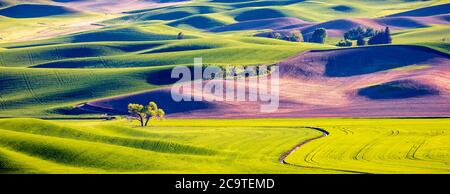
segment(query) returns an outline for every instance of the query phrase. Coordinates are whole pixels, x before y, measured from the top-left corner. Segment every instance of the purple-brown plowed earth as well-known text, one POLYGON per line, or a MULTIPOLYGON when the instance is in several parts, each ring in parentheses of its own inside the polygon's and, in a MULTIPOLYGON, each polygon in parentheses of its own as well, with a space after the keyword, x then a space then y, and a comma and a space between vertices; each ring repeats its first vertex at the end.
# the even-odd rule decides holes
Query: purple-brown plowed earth
MULTIPOLYGON (((169 113, 169 117, 188 118, 255 118, 268 117, 275 118, 282 117, 286 118, 303 117, 437 117, 450 116, 450 59, 448 55, 424 47, 414 46, 375 46, 334 50, 316 51, 305 52, 279 63, 280 76, 279 85, 280 106, 278 111, 273 113, 264 113, 260 111, 261 104, 268 104, 264 102, 192 102, 174 103, 170 96, 170 88, 113 98, 99 100, 80 106, 86 110, 94 110, 125 115, 128 103, 146 103, 150 101, 155 101, 169 113)), ((255 86, 241 85, 236 86, 247 89, 255 86)), ((199 91, 193 90, 194 95, 201 95, 199 91)), ((214 96, 210 92, 206 96, 214 96)))

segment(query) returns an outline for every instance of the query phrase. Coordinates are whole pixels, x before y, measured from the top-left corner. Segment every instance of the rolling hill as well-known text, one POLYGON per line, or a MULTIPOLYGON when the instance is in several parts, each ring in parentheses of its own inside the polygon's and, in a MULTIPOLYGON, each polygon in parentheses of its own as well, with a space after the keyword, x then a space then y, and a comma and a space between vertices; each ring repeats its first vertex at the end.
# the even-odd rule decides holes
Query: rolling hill
POLYGON ((20 4, 1 9, 0 10, 0 15, 3 16, 13 18, 27 18, 46 17, 62 15, 65 15, 78 13, 78 11, 64 7, 60 6, 49 5, 33 4, 20 4))
POLYGON ((131 123, 124 120, 112 121, 46 121, 35 119, 1 119, 0 124, 0 173, 22 174, 33 173, 93 174, 117 173, 124 174, 147 173, 189 173, 238 173, 243 174, 262 173, 275 174, 296 173, 307 174, 390 173, 402 173, 437 174, 449 172, 448 159, 448 119, 244 119, 222 120, 182 120, 172 119, 161 122, 154 122, 151 130, 136 127, 131 123), (279 161, 280 157, 300 142, 308 142, 287 156, 284 164, 279 161), (319 126, 329 135, 318 139, 323 133, 308 127, 298 126, 302 125, 319 126), (374 123, 378 124, 376 128, 372 128, 374 123))
MULTIPOLYGON (((450 21, 448 18, 449 14, 442 15, 423 17, 387 17, 370 19, 368 18, 361 18, 343 19, 333 20, 321 23, 307 25, 303 24, 299 25, 275 26, 266 26, 268 27, 261 26, 261 29, 269 29, 273 30, 282 34, 287 34, 294 30, 300 30, 305 37, 311 36, 314 30, 319 28, 323 28, 327 30, 328 36, 333 38, 338 37, 342 38, 345 32, 349 31, 353 28, 361 27, 366 28, 372 28, 378 30, 388 27, 393 30, 401 30, 423 28, 430 27, 437 24, 444 25, 449 25, 450 21)), ((265 37, 269 36, 267 32, 263 33, 256 34, 256 36, 265 37)), ((243 27, 238 30, 250 30, 252 29, 243 27)))
MULTIPOLYGON (((450 67, 449 55, 425 47, 415 46, 376 46, 372 47, 315 51, 309 51, 279 63, 280 73, 280 101, 279 110, 274 113, 260 113, 260 106, 263 102, 207 102, 203 103, 195 102, 183 102, 183 109, 178 108, 173 100, 164 96, 170 97, 170 88, 111 98, 90 102, 79 107, 86 112, 102 110, 106 113, 113 114, 125 114, 127 110, 127 104, 134 102, 144 103, 149 100, 154 101, 166 108, 169 114, 174 113, 173 117, 230 118, 246 116, 251 118, 268 117, 373 117, 402 117, 411 116, 415 117, 432 116, 436 117, 449 116, 448 108, 450 108, 448 86, 450 82, 450 76, 447 72, 450 67), (242 105, 248 108, 242 110, 242 105), (434 77, 439 76, 439 81, 434 77)), ((252 86, 244 83, 238 82, 237 88, 243 87, 247 93, 252 86)), ((194 90, 194 94, 201 93, 194 90)))
POLYGON ((439 5, 431 6, 423 8, 416 9, 399 13, 391 15, 387 16, 389 17, 398 16, 429 16, 436 15, 447 14, 449 9, 450 9, 450 4, 441 4, 439 5))
MULTIPOLYGON (((31 5, 50 10, 44 13, 51 15, 34 18, 21 18, 5 17, 3 24, 10 28, 15 21, 32 22, 60 22, 74 13, 95 21, 86 23, 96 28, 74 33, 62 34, 45 39, 16 42, 5 39, 6 43, 0 44, 0 63, 4 75, 0 80, 6 88, 0 97, 3 104, 0 115, 7 116, 22 114, 29 116, 74 116, 72 111, 66 109, 87 101, 90 108, 125 113, 123 104, 133 101, 143 102, 145 98, 158 100, 160 95, 167 95, 166 87, 172 83, 162 81, 167 74, 161 73, 160 69, 169 69, 176 65, 191 65, 194 57, 201 56, 207 65, 235 65, 286 64, 291 61, 288 67, 297 67, 283 74, 286 86, 301 87, 295 94, 283 94, 287 98, 282 100, 282 106, 293 107, 275 117, 285 117, 292 111, 302 116, 325 115, 324 109, 334 110, 336 116, 372 116, 388 114, 385 109, 378 113, 361 113, 360 109, 394 103, 401 107, 410 104, 429 109, 425 99, 431 98, 437 102, 446 101, 446 88, 430 78, 438 72, 442 74, 448 62, 448 43, 440 43, 448 31, 448 13, 441 13, 448 4, 440 1, 413 2, 386 1, 384 6, 369 1, 350 1, 346 4, 336 1, 319 2, 303 1, 214 1, 169 2, 175 4, 155 5, 163 2, 150 1, 146 2, 131 1, 123 2, 129 6, 120 13, 114 11, 107 14, 102 13, 106 5, 115 9, 121 7, 111 2, 60 1, 28 2, 24 4, 14 1, 3 1, 8 7, 1 8, 10 14, 16 12, 7 10, 24 9, 31 5), (387 26, 392 27, 394 43, 409 44, 427 47, 399 46, 358 48, 352 49, 305 52, 311 50, 334 49, 332 45, 297 43, 264 38, 270 30, 287 33, 294 29, 300 29, 306 38, 315 28, 326 27, 331 39, 341 37, 344 32, 358 25, 378 29, 387 26), (396 99, 373 96, 374 91, 389 91, 400 86, 403 92, 421 93, 424 88, 433 94, 415 98, 396 99), (310 91, 311 87, 323 88, 336 87, 334 94, 308 103, 310 96, 322 94, 310 91), (384 79, 356 85, 351 88, 338 88, 341 84, 354 81, 355 77, 368 80, 381 74, 384 79), (313 63, 314 69, 302 65, 302 61, 313 56, 327 58, 328 63, 313 63), (74 7, 71 5, 92 6, 87 14, 61 6, 74 7), (386 49, 402 55, 398 57, 380 54, 379 49, 386 49), (105 84, 127 85, 128 90, 117 88, 101 87, 105 84), (110 108, 109 98, 118 96, 121 101, 110 108), (365 56, 346 65, 348 56, 365 56), (327 13, 332 19, 317 17, 316 13, 327 13), (336 105, 330 104, 326 99, 337 96, 336 105), (52 14, 53 7, 67 12, 52 14), (142 96, 127 99, 131 92, 142 96), (184 39, 176 40, 179 32, 184 33, 184 39), (120 83, 123 77, 128 77, 129 82, 120 83), (97 103, 99 98, 108 105, 97 103), (324 84, 314 80, 327 80, 324 84), (304 100, 292 100, 293 96, 304 100), (391 102, 377 100, 386 98, 391 102), (430 14, 409 14, 414 12, 430 14), (363 57, 368 64, 362 64, 363 57), (325 72, 316 72, 323 68, 325 72), (294 63, 293 58, 300 60, 294 63), (23 104, 27 99, 32 101, 23 104), (346 107, 349 111, 341 111, 346 107), (378 53, 382 56, 368 53, 378 53), (417 76, 420 71, 423 75, 417 76), (46 73, 49 77, 43 78, 46 73), (251 37, 255 35, 264 37, 251 37)), ((200 103, 197 107, 229 110, 231 105, 200 103)), ((190 105, 180 111, 171 110, 172 105, 167 105, 169 113, 190 111, 190 105)), ((437 108, 437 112, 409 113, 423 115, 446 112, 437 108)), ((402 115, 407 113, 400 111, 389 116, 402 115)), ((248 106, 257 107, 258 102, 248 106)), ((446 83, 445 75, 442 82, 446 83)))

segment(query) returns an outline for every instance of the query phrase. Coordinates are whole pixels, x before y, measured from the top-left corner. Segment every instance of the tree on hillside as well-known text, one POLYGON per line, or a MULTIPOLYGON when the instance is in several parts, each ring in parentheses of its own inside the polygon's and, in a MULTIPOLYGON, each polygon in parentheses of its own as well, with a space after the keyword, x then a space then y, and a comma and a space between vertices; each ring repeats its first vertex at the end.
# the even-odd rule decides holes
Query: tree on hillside
POLYGON ((295 30, 291 31, 287 39, 290 41, 295 42, 303 42, 304 40, 303 41, 303 36, 300 30, 295 30))
POLYGON ((364 28, 360 26, 356 28, 353 28, 344 34, 344 39, 347 40, 356 40, 356 42, 358 46, 362 46, 366 45, 366 38, 369 38, 375 35, 375 32, 373 28, 368 28, 364 29, 364 28))
POLYGON ((384 39, 386 43, 384 44, 390 44, 392 43, 392 39, 389 27, 386 27, 384 33, 384 39))
POLYGON ((344 40, 340 40, 340 42, 336 44, 336 46, 343 47, 351 47, 353 44, 353 42, 346 39, 344 40))
POLYGON ((327 34, 326 29, 322 28, 318 28, 320 29, 317 29, 313 32, 312 37, 311 37, 309 42, 320 43, 325 43, 327 36, 327 34))
POLYGON ((282 35, 278 32, 270 32, 268 36, 269 38, 278 39, 282 39, 282 35))
POLYGON ((128 105, 128 111, 132 117, 140 122, 141 127, 148 126, 149 121, 152 119, 161 119, 165 117, 165 113, 163 109, 159 109, 156 103, 151 101, 148 105, 144 106, 140 104, 132 104, 132 103, 128 105))
POLYGON ((182 40, 180 39, 184 39, 184 33, 183 32, 179 32, 177 36, 177 39, 182 40))
POLYGON ((385 27, 387 28, 385 30, 377 31, 374 36, 369 39, 368 43, 369 45, 386 44, 391 44, 392 42, 392 40, 389 27, 385 27))
POLYGON ((294 42, 303 42, 303 36, 300 30, 292 30, 288 35, 284 35, 278 32, 276 32, 274 31, 269 33, 268 36, 270 38, 282 40, 294 42))
POLYGON ((365 29, 360 26, 356 28, 353 28, 344 34, 344 39, 351 40, 357 40, 363 38, 368 38, 374 36, 375 32, 376 31, 372 28, 367 28, 365 29))
POLYGON ((165 114, 164 110, 158 108, 157 104, 154 102, 150 102, 145 108, 146 117, 145 126, 148 126, 148 123, 150 119, 160 119, 164 118, 165 114))
POLYGON ((144 106, 139 104, 129 104, 128 107, 128 111, 133 118, 139 121, 141 126, 143 127, 144 125, 144 119, 146 118, 146 114, 144 108, 144 106))
POLYGON ((366 45, 366 41, 363 37, 359 37, 357 40, 357 46, 362 46, 366 45))

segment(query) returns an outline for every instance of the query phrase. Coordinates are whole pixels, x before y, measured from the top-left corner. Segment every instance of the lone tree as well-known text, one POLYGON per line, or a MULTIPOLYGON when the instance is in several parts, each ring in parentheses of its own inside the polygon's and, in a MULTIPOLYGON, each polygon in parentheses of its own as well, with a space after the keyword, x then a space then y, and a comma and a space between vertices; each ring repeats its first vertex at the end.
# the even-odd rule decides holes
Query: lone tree
POLYGON ((327 34, 326 29, 322 28, 318 28, 320 29, 317 29, 313 32, 312 37, 311 37, 309 42, 320 43, 325 43, 327 36, 327 34))
POLYGON ((141 126, 144 126, 144 119, 146 118, 146 114, 144 108, 144 106, 139 104, 129 104, 128 107, 128 111, 132 117, 140 122, 141 126))
POLYGON ((182 40, 180 39, 184 39, 184 33, 183 32, 179 32, 177 36, 177 39, 182 40))
POLYGON ((386 27, 384 33, 384 39, 386 43, 386 44, 390 44, 392 43, 392 39, 389 27, 386 27))
POLYGON ((145 107, 146 119, 145 126, 147 126, 150 119, 160 119, 164 118, 165 114, 164 110, 163 109, 159 109, 156 103, 155 102, 151 102, 145 107))
POLYGON ((159 109, 156 103, 151 101, 148 105, 144 106, 140 104, 129 104, 128 107, 128 111, 132 117, 140 122, 141 127, 148 126, 149 121, 152 119, 161 119, 165 117, 165 113, 163 109, 159 109))

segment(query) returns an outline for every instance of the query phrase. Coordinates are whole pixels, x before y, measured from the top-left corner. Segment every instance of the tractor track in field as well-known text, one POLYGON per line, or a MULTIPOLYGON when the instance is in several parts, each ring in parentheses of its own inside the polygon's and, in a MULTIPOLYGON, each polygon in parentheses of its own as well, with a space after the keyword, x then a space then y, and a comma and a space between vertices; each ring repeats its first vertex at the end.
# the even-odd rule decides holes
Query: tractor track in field
POLYGON ((58 84, 59 86, 60 87, 64 87, 65 85, 65 83, 60 74, 59 71, 55 70, 54 73, 55 76, 58 84))
POLYGON ((25 83, 26 88, 30 94, 35 100, 37 103, 42 104, 43 104, 43 103, 39 97, 35 92, 29 79, 26 73, 24 71, 22 74, 22 77, 25 83))
POLYGON ((296 151, 302 146, 308 143, 328 136, 330 133, 324 129, 316 127, 303 127, 305 128, 314 130, 318 131, 322 133, 322 135, 309 139, 306 140, 301 142, 288 151, 281 155, 279 159, 279 162, 283 164, 298 167, 307 168, 325 170, 337 171, 350 173, 365 174, 369 174, 366 172, 354 171, 350 170, 346 170, 330 168, 317 167, 300 165, 296 164, 288 163, 286 160, 287 157, 291 155, 296 151))
POLYGON ((33 54, 32 53, 28 51, 27 54, 30 66, 33 66, 35 63, 33 56, 33 54))
POLYGON ((0 95, 0 109, 2 110, 6 110, 7 108, 7 103, 5 99, 0 95))
POLYGON ((0 54, 0 66, 5 67, 7 66, 4 58, 2 54, 0 54))

